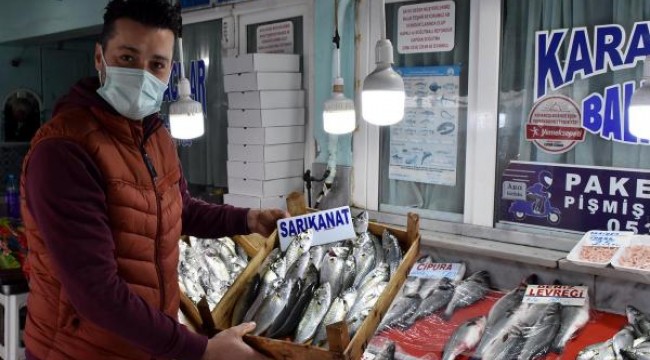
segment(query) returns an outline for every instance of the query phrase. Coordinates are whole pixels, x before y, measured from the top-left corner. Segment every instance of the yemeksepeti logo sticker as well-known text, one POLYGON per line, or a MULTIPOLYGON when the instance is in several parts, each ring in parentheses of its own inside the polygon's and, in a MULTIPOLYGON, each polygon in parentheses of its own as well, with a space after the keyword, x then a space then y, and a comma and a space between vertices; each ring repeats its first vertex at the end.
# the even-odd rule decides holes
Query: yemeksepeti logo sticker
MULTIPOLYGON (((535 56, 534 97, 536 101, 568 85, 572 84, 578 79, 586 79, 612 71, 634 68, 650 54, 650 20, 635 23, 630 34, 626 34, 626 29, 617 24, 599 25, 590 30, 585 27, 536 32, 535 56), (566 54, 561 59, 560 54, 566 54)), ((632 144, 650 144, 647 139, 639 139, 630 133, 628 110, 631 98, 637 85, 634 80, 606 87, 602 93, 594 92, 584 97, 580 105, 581 125, 585 130, 606 140, 632 144)))
POLYGON ((562 96, 555 95, 546 97, 534 104, 529 116, 528 123, 526 126, 526 139, 533 142, 537 147, 546 152, 555 154, 567 152, 571 149, 579 142, 584 141, 585 136, 585 132, 581 125, 580 111, 577 104, 569 98, 562 96))

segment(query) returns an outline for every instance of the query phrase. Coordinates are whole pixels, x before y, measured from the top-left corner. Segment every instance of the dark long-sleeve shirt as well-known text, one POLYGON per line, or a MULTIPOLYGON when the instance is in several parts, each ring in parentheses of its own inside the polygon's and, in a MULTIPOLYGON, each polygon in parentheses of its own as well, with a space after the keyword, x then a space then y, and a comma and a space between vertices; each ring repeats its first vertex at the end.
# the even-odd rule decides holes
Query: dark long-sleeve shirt
MULTIPOLYGON (((130 341, 136 346, 158 357, 189 360, 200 359, 206 349, 207 337, 193 333, 159 310, 148 305, 142 298, 131 292, 124 280, 119 277, 113 251, 114 245, 108 220, 103 176, 89 155, 78 144, 65 140, 54 139, 41 142, 30 158, 26 188, 27 205, 38 225, 54 264, 53 272, 81 317, 130 341)), ((249 233, 246 219, 247 209, 209 204, 191 197, 187 189, 186 180, 181 178, 181 189, 183 205, 182 220, 183 234, 204 237, 213 237, 249 233)), ((28 352, 27 359, 38 360, 28 352)))

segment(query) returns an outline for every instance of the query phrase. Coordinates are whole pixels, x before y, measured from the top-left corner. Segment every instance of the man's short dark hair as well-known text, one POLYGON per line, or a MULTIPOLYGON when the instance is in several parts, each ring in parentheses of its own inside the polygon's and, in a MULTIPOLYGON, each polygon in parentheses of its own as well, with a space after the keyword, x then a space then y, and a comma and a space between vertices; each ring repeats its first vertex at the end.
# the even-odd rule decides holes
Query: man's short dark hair
POLYGON ((113 37, 115 29, 115 20, 123 18, 127 18, 147 26, 164 29, 168 29, 172 31, 176 37, 180 37, 182 24, 180 6, 171 4, 168 0, 111 0, 106 7, 106 11, 104 15, 104 23, 101 38, 102 49, 105 49, 109 40, 113 37))

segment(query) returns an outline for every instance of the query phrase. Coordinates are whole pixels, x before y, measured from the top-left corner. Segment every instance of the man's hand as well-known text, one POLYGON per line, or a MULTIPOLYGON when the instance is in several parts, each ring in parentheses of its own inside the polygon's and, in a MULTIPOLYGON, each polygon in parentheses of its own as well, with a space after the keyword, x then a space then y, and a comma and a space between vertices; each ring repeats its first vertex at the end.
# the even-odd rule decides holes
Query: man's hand
POLYGON ((221 332, 209 340, 206 350, 201 360, 233 359, 231 360, 268 360, 268 358, 259 353, 246 344, 241 337, 255 329, 255 323, 244 323, 221 332))
POLYGON ((248 213, 247 218, 249 230, 252 233, 257 233, 268 238, 275 229, 277 220, 288 217, 290 216, 288 212, 280 209, 264 209, 260 210, 256 209, 251 209, 248 213))

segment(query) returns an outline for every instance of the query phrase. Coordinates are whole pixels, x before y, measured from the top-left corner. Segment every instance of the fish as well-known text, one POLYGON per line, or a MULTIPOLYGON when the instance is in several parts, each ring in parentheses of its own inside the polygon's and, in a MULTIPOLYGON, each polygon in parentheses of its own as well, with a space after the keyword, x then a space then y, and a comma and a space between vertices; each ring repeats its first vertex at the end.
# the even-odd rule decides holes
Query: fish
POLYGON ((434 263, 437 261, 429 254, 421 256, 418 260, 417 258, 416 263, 434 263))
POLYGON ((323 283, 328 282, 330 285, 333 297, 337 297, 342 288, 343 272, 345 268, 345 262, 349 252, 348 248, 336 247, 335 248, 331 248, 325 256, 321 269, 320 276, 320 282, 323 283))
POLYGON ((575 333, 585 326, 589 320, 590 316, 590 308, 588 298, 583 306, 563 306, 561 312, 561 324, 558 332, 551 346, 551 351, 555 353, 560 354, 564 352, 564 349, 569 340, 573 337, 575 333))
POLYGON ((532 360, 547 354, 560 328, 561 324, 562 305, 558 303, 554 303, 548 307, 545 313, 534 326, 525 329, 526 342, 519 356, 519 360, 532 360))
POLYGON ((242 246, 237 245, 236 248, 236 252, 237 254, 240 258, 241 259, 247 263, 249 259, 248 255, 245 250, 242 246))
POLYGON ((346 317, 346 320, 349 320, 356 316, 363 311, 372 309, 386 287, 388 283, 386 282, 382 282, 373 287, 368 288, 363 292, 358 292, 357 297, 355 302, 349 310, 346 317))
POLYGON ((267 256, 263 261, 259 268, 258 275, 263 276, 270 268, 271 264, 275 263, 280 257, 281 253, 279 248, 274 248, 267 256))
POLYGON ((346 322, 347 322, 350 339, 352 339, 365 320, 369 314, 371 310, 369 309, 362 309, 361 311, 353 315, 348 318, 346 316, 346 322))
POLYGON ((298 260, 294 262, 294 263, 288 271, 285 277, 286 279, 290 279, 301 280, 305 275, 305 273, 311 264, 310 256, 309 252, 305 252, 300 256, 298 260))
POLYGON ((319 326, 314 337, 313 344, 321 346, 327 342, 327 336, 326 327, 331 324, 339 322, 345 319, 350 306, 346 302, 342 295, 334 299, 330 307, 322 321, 319 326))
POLYGON ((312 243, 314 231, 313 229, 309 229, 297 235, 293 238, 286 250, 284 254, 287 263, 287 267, 291 267, 296 260, 304 253, 309 251, 312 243))
POLYGON ((287 261, 285 257, 280 257, 274 262, 270 265, 270 269, 280 278, 285 278, 289 266, 287 261))
POLYGON ((303 314, 313 297, 318 284, 316 283, 312 283, 303 285, 301 292, 297 300, 293 305, 281 325, 276 329, 274 335, 271 337, 276 337, 276 338, 289 336, 293 334, 296 330, 303 314))
POLYGON ((352 219, 353 226, 355 233, 359 234, 364 233, 368 231, 369 215, 367 211, 362 211, 352 219))
POLYGON ((386 329, 395 327, 407 320, 415 314, 422 299, 415 297, 400 297, 394 302, 378 327, 379 331, 386 329))
POLYGON ((409 276, 406 280, 403 287, 402 292, 402 296, 407 297, 416 297, 420 298, 419 291, 422 284, 425 283, 425 279, 418 277, 409 276))
POLYGON ((312 339, 315 334, 317 329, 330 307, 332 299, 331 292, 331 288, 329 283, 323 283, 314 293, 313 297, 310 301, 299 323, 293 340, 298 343, 304 343, 312 339))
POLYGON ((395 358, 396 346, 394 342, 390 341, 388 341, 385 347, 381 350, 375 355, 374 360, 394 360, 395 358))
POLYGON ((383 282, 388 282, 389 278, 389 269, 387 264, 383 263, 377 266, 372 272, 368 274, 361 285, 358 289, 359 293, 363 293, 367 291, 367 289, 375 286, 383 282))
POLYGON ((202 257, 201 262, 204 268, 208 269, 210 273, 214 275, 218 279, 230 279, 230 274, 227 267, 221 259, 217 257, 202 257))
POLYGON ((480 271, 471 275, 455 288, 453 297, 449 302, 443 316, 446 320, 450 319, 456 309, 471 305, 480 300, 484 297, 488 290, 490 282, 489 275, 486 271, 480 271))
POLYGON ((612 339, 608 340, 608 341, 591 345, 585 348, 578 353, 576 360, 615 360, 616 356, 614 352, 613 347, 612 339))
POLYGON ((629 304, 626 308, 626 313, 629 324, 633 326, 636 333, 637 337, 643 337, 650 336, 650 317, 633 306, 629 304))
POLYGON ((280 286, 269 294, 265 299, 259 309, 254 318, 257 327, 253 330, 253 335, 259 335, 264 334, 275 321, 284 309, 289 301, 293 287, 293 281, 282 281, 280 286))
POLYGON ((435 290, 427 297, 421 301, 412 317, 403 323, 403 327, 409 327, 417 321, 428 316, 445 307, 450 302, 453 297, 456 289, 448 278, 443 278, 435 290))
POLYGON ((496 321, 490 328, 486 328, 480 341, 471 359, 482 359, 485 349, 494 341, 501 336, 501 337, 508 333, 508 329, 514 324, 510 321, 514 313, 513 311, 509 311, 496 321))
POLYGON ((365 278, 375 267, 375 257, 374 248, 371 246, 369 251, 367 248, 356 248, 353 252, 354 259, 356 272, 353 284, 354 287, 359 287, 363 282, 365 278))
POLYGON ((312 264, 316 267, 316 269, 320 270, 323 259, 326 253, 325 248, 324 246, 313 246, 315 247, 311 247, 309 251, 312 264))
POLYGON ((458 327, 446 344, 443 352, 443 356, 442 360, 454 360, 457 356, 474 348, 478 344, 485 329, 487 320, 485 316, 481 316, 470 320, 464 323, 458 327))
POLYGON ((613 336, 612 341, 612 347, 617 359, 622 359, 620 352, 624 349, 632 348, 635 340, 634 335, 634 330, 631 325, 627 325, 613 336))
POLYGON ((476 350, 474 356, 476 357, 480 357, 484 348, 492 339, 499 334, 504 327, 506 323, 503 319, 510 319, 513 313, 521 304, 527 287, 528 281, 524 281, 522 284, 511 290, 498 300, 491 308, 487 318, 485 333, 476 350))
POLYGON ((372 242, 375 250, 375 260, 376 264, 385 263, 386 261, 385 255, 381 242, 378 237, 371 233, 367 233, 372 242))
POLYGON ((524 345, 525 341, 524 335, 521 329, 517 326, 513 326, 504 334, 494 339, 485 349, 483 353, 482 359, 489 360, 508 360, 517 359, 524 345))
POLYGON ((250 322, 254 317, 260 308, 267 296, 274 290, 278 288, 281 284, 282 280, 273 270, 269 269, 262 279, 259 288, 259 290, 255 299, 246 313, 243 319, 243 322, 250 322))
POLYGON ((356 262, 352 259, 349 258, 345 260, 343 271, 343 276, 341 289, 347 289, 353 286, 356 275, 357 274, 356 269, 356 262))
POLYGON ((247 286, 239 301, 238 300, 233 309, 232 322, 233 325, 237 325, 241 324, 243 319, 251 305, 255 299, 259 290, 259 287, 261 282, 261 278, 259 274, 255 274, 255 275, 247 285, 247 286))
POLYGON ((285 282, 288 282, 287 286, 290 287, 289 293, 288 300, 286 304, 282 310, 278 315, 266 332, 266 336, 272 338, 277 338, 281 336, 280 330, 286 323, 288 317, 295 307, 297 302, 300 298, 301 290, 302 283, 300 279, 286 279, 285 282))
POLYGON ((385 229, 382 235, 382 246, 385 255, 386 261, 389 265, 390 273, 390 278, 394 275, 398 268, 402 258, 402 251, 399 245, 397 238, 386 229, 385 229))

